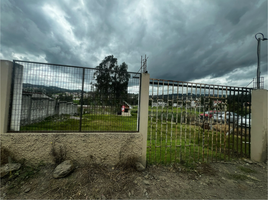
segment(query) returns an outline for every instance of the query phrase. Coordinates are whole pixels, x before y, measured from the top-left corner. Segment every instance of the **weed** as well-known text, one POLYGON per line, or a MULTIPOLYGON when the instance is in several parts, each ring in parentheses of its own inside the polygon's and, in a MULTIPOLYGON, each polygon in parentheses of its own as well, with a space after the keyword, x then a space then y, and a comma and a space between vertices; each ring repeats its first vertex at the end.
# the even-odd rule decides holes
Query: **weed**
POLYGON ((242 174, 228 174, 228 178, 235 180, 247 180, 248 178, 248 177, 242 174))
POLYGON ((247 173, 256 173, 256 171, 252 169, 241 166, 238 166, 238 167, 242 172, 247 173))
POLYGON ((1 146, 0 149, 1 147, 1 162, 0 164, 1 166, 8 163, 9 162, 9 158, 10 159, 14 160, 12 158, 14 157, 10 151, 6 148, 1 146))
POLYGON ((55 164, 58 165, 63 162, 66 158, 66 147, 64 146, 59 146, 59 149, 56 149, 55 144, 55 142, 52 142, 51 154, 52 154, 54 161, 55 164))
POLYGON ((128 156, 128 157, 119 161, 115 166, 115 168, 126 170, 129 169, 136 169, 136 164, 135 164, 138 160, 139 159, 135 156, 128 156))

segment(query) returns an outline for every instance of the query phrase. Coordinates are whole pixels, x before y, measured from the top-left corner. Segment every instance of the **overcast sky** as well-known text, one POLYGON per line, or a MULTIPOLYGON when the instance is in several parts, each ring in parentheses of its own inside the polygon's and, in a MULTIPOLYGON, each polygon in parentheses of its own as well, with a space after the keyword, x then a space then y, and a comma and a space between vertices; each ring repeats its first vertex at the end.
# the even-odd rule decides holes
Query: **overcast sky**
MULTIPOLYGON (((267 0, 261 0, 143 0, 138 1, 132 0, 42 0, 1 0, 1 45, 0 58, 8 60, 14 59, 91 67, 96 67, 107 55, 113 55, 117 58, 119 63, 126 62, 129 67, 129 71, 139 71, 141 55, 148 55, 148 70, 152 78, 156 78, 183 81, 191 81, 203 83, 210 83, 235 86, 246 86, 256 75, 257 51, 257 42, 254 37, 256 33, 261 32, 267 37, 267 0)), ((265 89, 268 89, 267 64, 267 41, 262 41, 261 46, 261 75, 266 77, 265 89)))

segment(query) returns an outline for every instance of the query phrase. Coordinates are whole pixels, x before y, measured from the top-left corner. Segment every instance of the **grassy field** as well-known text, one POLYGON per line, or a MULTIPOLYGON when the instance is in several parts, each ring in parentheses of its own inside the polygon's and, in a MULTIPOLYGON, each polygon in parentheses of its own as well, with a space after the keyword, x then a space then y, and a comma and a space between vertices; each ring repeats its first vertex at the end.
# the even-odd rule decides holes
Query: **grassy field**
MULTIPOLYGON (((137 131, 137 113, 132 112, 132 116, 128 117, 121 116, 117 115, 102 115, 88 114, 84 114, 82 118, 82 122, 81 131, 90 131, 94 132, 101 131, 137 131)), ((74 117, 69 115, 63 115, 59 117, 55 116, 56 117, 47 117, 44 121, 24 126, 21 127, 21 131, 79 131, 80 124, 80 120, 79 116, 74 117)))
POLYGON ((223 127, 221 131, 217 130, 204 130, 199 126, 195 125, 181 124, 173 124, 170 122, 161 125, 159 121, 156 127, 156 124, 150 125, 150 122, 148 127, 147 158, 149 163, 166 163, 196 161, 224 160, 228 160, 239 155, 242 156, 249 155, 249 143, 244 143, 249 141, 249 137, 246 138, 239 133, 235 131, 234 134, 229 134, 225 136, 223 127))
MULTIPOLYGON (((238 155, 249 155, 249 145, 248 129, 245 134, 245 130, 238 129, 238 132, 235 128, 234 134, 224 135, 224 127, 226 128, 225 133, 228 132, 228 126, 219 125, 212 130, 203 129, 200 125, 202 124, 198 117, 200 113, 193 109, 187 109, 187 116, 185 108, 157 108, 149 108, 147 147, 147 159, 149 164, 154 163, 164 163, 183 162, 200 161, 223 160, 227 160, 238 155)), ((94 132, 101 131, 137 131, 137 107, 134 107, 130 114, 133 116, 127 117, 111 114, 97 114, 99 113, 84 114, 82 118, 82 123, 81 130, 94 132)), ((80 120, 79 116, 63 115, 59 117, 55 116, 46 118, 44 121, 21 127, 21 131, 79 131, 80 124, 80 120)))

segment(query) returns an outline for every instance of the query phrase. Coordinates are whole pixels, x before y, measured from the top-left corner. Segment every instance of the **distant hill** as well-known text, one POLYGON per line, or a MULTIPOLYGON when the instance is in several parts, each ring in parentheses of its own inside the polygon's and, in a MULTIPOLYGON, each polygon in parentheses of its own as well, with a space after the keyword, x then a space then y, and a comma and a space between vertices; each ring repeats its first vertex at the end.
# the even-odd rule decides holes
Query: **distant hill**
MULTIPOLYGON (((163 97, 161 93, 160 95, 159 93, 158 98, 170 99, 170 101, 173 97, 175 99, 179 98, 182 98, 182 96, 185 100, 188 96, 188 99, 193 98, 191 99, 201 98, 199 97, 204 96, 208 97, 210 95, 208 94, 204 94, 206 95, 202 94, 201 95, 199 94, 192 94, 191 96, 191 93, 188 93, 188 95, 186 94, 175 94, 163 95, 163 97)), ((151 96, 153 95, 149 95, 149 98, 153 97, 151 96)), ((219 98, 223 97, 221 96, 223 95, 219 95, 219 98)), ((154 95, 154 98, 156 98, 156 95, 154 95)), ((217 97, 217 95, 214 95, 214 97, 217 97)), ((211 94, 210 96, 212 97, 213 95, 211 94)))
POLYGON ((35 85, 34 84, 24 83, 23 84, 23 90, 26 91, 36 91, 40 90, 40 92, 48 94, 55 94, 65 92, 80 92, 81 94, 81 90, 72 90, 58 87, 54 86, 35 85))

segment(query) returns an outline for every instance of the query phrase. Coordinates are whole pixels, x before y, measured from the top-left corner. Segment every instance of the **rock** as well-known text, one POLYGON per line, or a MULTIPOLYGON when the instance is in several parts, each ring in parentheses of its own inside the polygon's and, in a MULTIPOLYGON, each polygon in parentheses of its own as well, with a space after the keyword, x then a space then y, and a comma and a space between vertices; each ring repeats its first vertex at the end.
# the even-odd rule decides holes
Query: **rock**
POLYGON ((136 170, 140 172, 145 170, 145 167, 139 162, 134 163, 136 164, 136 170))
POLYGON ((247 181, 246 182, 247 184, 251 186, 254 186, 255 184, 255 183, 247 181))
POLYGON ((253 180, 258 181, 262 181, 260 180, 255 177, 248 175, 246 175, 247 177, 253 180))
POLYGON ((247 159, 244 158, 244 160, 243 158, 244 162, 251 164, 253 164, 253 162, 251 160, 247 159))
POLYGON ((53 177, 56 178, 62 178, 66 176, 74 170, 74 166, 72 161, 71 160, 67 160, 63 162, 56 167, 53 173, 53 177))
POLYGON ((29 187, 25 189, 24 192, 27 193, 29 192, 31 188, 29 187))
POLYGON ((151 183, 149 181, 145 180, 142 182, 146 185, 149 185, 151 183))
POLYGON ((22 164, 16 163, 8 163, 6 164, 0 168, 0 176, 1 178, 13 171, 15 171, 19 169, 20 169, 21 165, 22 164))
POLYGON ((261 167, 265 168, 266 167, 265 164, 257 162, 256 164, 261 167))

